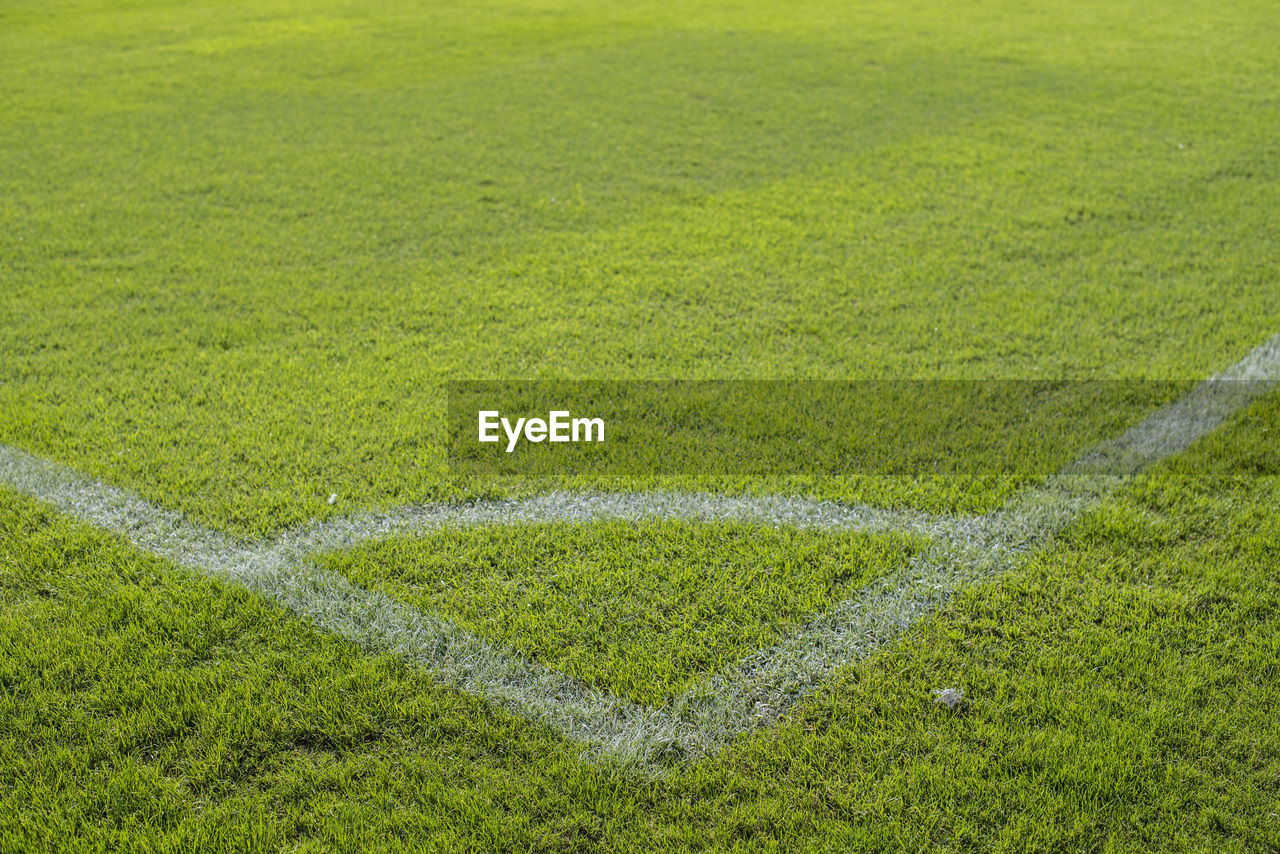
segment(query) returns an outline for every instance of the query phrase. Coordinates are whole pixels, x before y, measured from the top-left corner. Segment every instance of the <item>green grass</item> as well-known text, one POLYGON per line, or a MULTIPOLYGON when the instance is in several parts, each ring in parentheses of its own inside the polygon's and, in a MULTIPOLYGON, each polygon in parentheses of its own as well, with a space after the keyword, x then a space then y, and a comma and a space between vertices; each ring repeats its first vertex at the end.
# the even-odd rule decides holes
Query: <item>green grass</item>
POLYGON ((1091 514, 1056 545, 1002 581, 969 591, 894 647, 854 668, 773 729, 746 738, 716 758, 655 782, 578 759, 574 745, 436 685, 385 656, 368 657, 245 594, 175 570, 9 495, 0 510, 0 849, 92 850, 101 846, 190 851, 242 848, 313 850, 645 850, 713 847, 746 850, 1052 850, 1269 851, 1280 845, 1277 652, 1280 648, 1280 591, 1274 570, 1280 541, 1280 457, 1274 441, 1280 398, 1273 398, 1230 432, 1091 514), (1234 473, 1209 479, 1183 473, 1237 451, 1244 455, 1234 473), (931 688, 961 685, 968 702, 953 713, 931 703, 931 688))
MULTIPOLYGON (((252 534, 351 509, 509 490, 511 486, 453 479, 443 464, 442 381, 456 377, 1204 377, 1280 327, 1276 253, 1275 17, 1258 2, 1098 3, 1042 9, 1008 1, 962 9, 944 4, 655 4, 515 3, 475 6, 270 2, 263 4, 7 4, 0 33, 0 353, 0 440, 57 457, 215 526, 252 534)), ((955 500, 947 483, 848 484, 841 494, 931 507, 955 500)), ((961 506, 991 505, 980 479, 961 506)))
POLYGON ((679 693, 690 683, 777 641, 806 617, 819 613, 906 561, 917 545, 906 537, 813 532, 716 523, 610 522, 587 525, 527 524, 444 531, 413 540, 390 541, 328 558, 323 564, 367 588, 380 590, 549 664, 561 672, 644 703, 657 704, 679 693))
MULTIPOLYGON (((563 486, 793 492, 942 511, 989 511, 1026 484, 1024 476, 536 479, 459 476, 444 464, 444 385, 449 379, 1204 378, 1280 330, 1277 105, 1280 17, 1258 0, 1076 3, 596 2, 68 2, 0 6, 0 441, 67 464, 215 529, 255 538, 315 519, 412 502, 523 494, 563 486)), ((1007 576, 972 589, 764 729, 660 779, 583 756, 581 745, 310 626, 246 592, 191 575, 12 493, 0 491, 0 851, 430 850, 1280 851, 1280 581, 1280 397, 1274 395, 1148 479, 1133 483, 1007 576), (931 690, 963 686, 967 702, 953 713, 932 702, 931 690)), ((652 703, 783 633, 903 560, 914 541, 720 525, 603 523, 442 532, 322 559, 332 568, 594 684, 652 703)), ((1057 460, 1093 438, 1085 424, 1073 434, 1050 428, 1022 462, 1057 460)), ((1096 424, 1133 421, 1153 402, 1137 398, 1096 415, 1096 424)), ((957 449, 984 438, 976 425, 957 429, 957 449)))

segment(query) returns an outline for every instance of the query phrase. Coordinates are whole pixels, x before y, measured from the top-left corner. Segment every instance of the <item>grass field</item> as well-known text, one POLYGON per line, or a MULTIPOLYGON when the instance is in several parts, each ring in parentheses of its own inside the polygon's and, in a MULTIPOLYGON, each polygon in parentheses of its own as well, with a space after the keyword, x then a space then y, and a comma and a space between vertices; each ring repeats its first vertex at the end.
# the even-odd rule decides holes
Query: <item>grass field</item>
POLYGON ((445 533, 407 542, 384 543, 333 559, 333 567, 356 582, 449 617, 474 630, 549 662, 565 673, 628 695, 639 702, 660 702, 688 683, 689 676, 716 669, 776 640, 803 617, 830 607, 911 554, 910 544, 898 538, 874 538, 725 525, 615 522, 584 525, 507 526, 445 533))
MULTIPOLYGON (((1053 486, 1044 477, 972 470, 958 476, 518 478, 458 474, 445 460, 445 382, 455 379, 1161 379, 1179 396, 1280 334, 1280 16, 1258 0, 1083 3, 664 3, 140 2, 38 4, 14 0, 0 17, 0 850, 734 850, 1280 851, 1280 393, 1263 394, 1151 461, 1156 471, 1090 495, 1057 522, 1015 536, 992 526, 1053 486), (654 745, 674 726, 680 751, 619 750, 633 725, 654 745), (945 686, 965 690, 955 710, 932 701, 945 686)), ((1029 423, 1033 458, 1064 465, 1108 433, 1090 423, 1067 436, 1029 423)), ((1134 396, 1097 413, 1097 424, 1141 424, 1169 400, 1134 396)))

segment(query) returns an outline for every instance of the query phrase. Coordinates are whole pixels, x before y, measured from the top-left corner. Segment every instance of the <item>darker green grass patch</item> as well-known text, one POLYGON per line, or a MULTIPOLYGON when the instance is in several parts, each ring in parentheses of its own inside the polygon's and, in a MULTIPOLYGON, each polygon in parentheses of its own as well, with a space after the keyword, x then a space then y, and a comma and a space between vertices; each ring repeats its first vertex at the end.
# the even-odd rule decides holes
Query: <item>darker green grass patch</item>
POLYGON ((440 531, 419 539, 390 541, 324 559, 326 565, 357 582, 446 617, 475 632, 534 657, 574 677, 648 703, 662 702, 694 681, 779 638, 783 633, 904 562, 918 544, 907 537, 758 527, 741 524, 621 521, 585 524, 529 524, 440 531))

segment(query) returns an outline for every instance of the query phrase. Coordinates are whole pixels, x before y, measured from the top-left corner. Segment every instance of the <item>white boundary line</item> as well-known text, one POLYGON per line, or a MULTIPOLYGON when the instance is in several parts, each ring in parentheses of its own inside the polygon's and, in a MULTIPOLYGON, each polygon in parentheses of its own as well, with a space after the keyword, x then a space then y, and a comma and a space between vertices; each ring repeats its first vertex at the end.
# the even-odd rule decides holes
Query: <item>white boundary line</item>
POLYGON ((1159 410, 1115 440, 1099 446, 1041 486, 1024 492, 1003 510, 980 517, 949 517, 787 497, 750 498, 664 492, 629 494, 556 494, 459 506, 434 505, 311 524, 264 544, 250 544, 188 522, 179 514, 15 448, 0 445, 0 484, 45 502, 73 518, 125 538, 135 546, 194 571, 250 589, 366 649, 391 652, 459 690, 475 694, 582 743, 588 756, 609 757, 657 772, 677 761, 710 755, 741 733, 774 722, 789 707, 827 681, 835 671, 866 657, 932 611, 964 585, 1004 572, 1114 490, 1128 474, 1140 472, 1184 449, 1273 388, 1280 376, 1279 334, 1178 401, 1159 410), (895 531, 927 536, 932 544, 901 569, 823 614, 780 642, 714 675, 660 708, 645 706, 592 687, 502 649, 436 615, 428 614, 316 567, 310 556, 388 537, 419 535, 442 527, 646 518, 700 521, 725 520, 873 532, 895 531))
POLYGON ((734 522, 813 529, 853 530, 871 533, 896 532, 911 535, 960 539, 972 536, 984 521, 975 517, 957 517, 785 496, 745 497, 698 493, 656 491, 635 493, 555 492, 522 499, 507 499, 459 505, 428 505, 319 522, 286 532, 274 541, 277 547, 308 553, 348 549, 370 541, 420 535, 443 528, 530 523, 665 520, 701 522, 734 522))

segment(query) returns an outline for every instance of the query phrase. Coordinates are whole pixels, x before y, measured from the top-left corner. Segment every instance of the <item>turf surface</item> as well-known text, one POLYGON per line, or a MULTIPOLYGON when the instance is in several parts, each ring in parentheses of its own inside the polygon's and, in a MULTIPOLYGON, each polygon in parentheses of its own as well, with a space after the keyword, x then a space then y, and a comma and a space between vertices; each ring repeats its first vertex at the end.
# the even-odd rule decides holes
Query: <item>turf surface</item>
POLYGON ((650 705, 671 698, 698 677, 708 675, 776 641, 810 615, 824 611, 905 561, 913 553, 912 541, 902 536, 874 536, 704 523, 613 522, 589 524, 514 525, 447 531, 408 541, 392 541, 327 558, 325 565, 364 587, 382 591, 545 662, 566 674, 650 705))
MULTIPOLYGON (((0 281, 0 439, 64 460, 220 528, 257 534, 340 511, 510 488, 451 479, 442 457, 442 381, 457 377, 1203 377, 1280 328, 1276 267, 1275 17, 1259 2, 1078 4, 1044 9, 1007 1, 962 8, 942 4, 632 4, 348 5, 273 1, 260 4, 6 4, 0 34, 0 281)), ((870 486, 875 498, 935 506, 947 500, 946 484, 870 486)))
MULTIPOLYGON (((410 502, 536 492, 567 481, 458 477, 444 466, 444 382, 458 378, 1204 378, 1280 330, 1277 107, 1280 17, 1258 0, 1078 3, 662 3, 30 2, 0 6, 0 442, 53 458, 217 529, 258 537, 314 519, 410 502)), ((75 850, 1051 850, 1280 851, 1280 740, 1276 726, 1280 398, 1273 396, 1152 478, 1132 484, 1010 575, 970 591, 768 727, 660 779, 583 756, 580 745, 313 628, 245 592, 193 576, 0 490, 0 851, 75 850), (967 701, 952 712, 931 702, 937 687, 963 687, 967 701)), ((658 523, 454 532, 372 546, 329 565, 584 679, 650 702, 772 638, 900 561, 904 540, 658 523)), ((951 512, 998 508, 1026 479, 975 477, 601 480, 593 485, 800 492, 951 512)), ((1044 458, 1062 454, 1064 436, 1044 435, 1044 458)), ((1151 400, 1104 415, 1134 421, 1151 400)))
POLYGON ((1274 571, 1280 539, 1280 458, 1274 441, 1280 398, 1273 398, 1223 437, 1092 513, 1059 544, 1000 582, 969 591, 899 644, 855 668, 773 730, 744 739, 716 758, 655 781, 578 759, 573 744, 436 685, 385 657, 368 657, 247 595, 177 571, 9 495, 0 507, 0 846, 7 850, 119 848, 192 851, 250 847, 303 850, 640 850, 714 847, 747 850, 1075 850, 1268 851, 1280 844, 1277 798, 1280 738, 1274 725, 1280 596, 1274 571), (1207 458, 1240 452, 1244 458, 1231 475, 1204 479, 1193 473, 1207 458), (963 686, 967 703, 953 712, 931 703, 931 688, 963 686))

